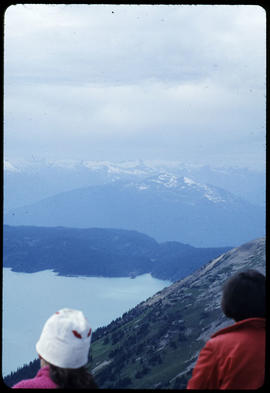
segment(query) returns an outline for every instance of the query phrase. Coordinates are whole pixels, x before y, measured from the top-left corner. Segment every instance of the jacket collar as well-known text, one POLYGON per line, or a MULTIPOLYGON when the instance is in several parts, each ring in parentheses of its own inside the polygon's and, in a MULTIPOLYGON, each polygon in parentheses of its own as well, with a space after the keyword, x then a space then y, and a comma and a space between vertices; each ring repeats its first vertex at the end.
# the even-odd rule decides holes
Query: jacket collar
POLYGON ((223 334, 236 331, 239 329, 246 328, 253 328, 260 329, 265 328, 266 323, 266 319, 264 318, 248 318, 235 323, 235 324, 232 325, 222 329, 213 334, 211 337, 212 338, 217 336, 223 334))
POLYGON ((49 367, 48 365, 45 366, 40 368, 37 374, 37 376, 49 376, 50 372, 49 367))

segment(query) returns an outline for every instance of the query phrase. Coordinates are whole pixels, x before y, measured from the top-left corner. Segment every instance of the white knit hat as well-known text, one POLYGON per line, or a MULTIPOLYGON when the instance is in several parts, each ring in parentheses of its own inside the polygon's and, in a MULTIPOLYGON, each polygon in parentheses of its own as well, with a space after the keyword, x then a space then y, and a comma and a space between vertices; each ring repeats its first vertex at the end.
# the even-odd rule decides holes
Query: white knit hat
POLYGON ((44 326, 39 340, 36 344, 36 349, 39 355, 47 362, 58 367, 75 369, 84 366, 88 361, 88 355, 90 347, 91 337, 91 328, 87 320, 81 311, 65 308, 57 312, 48 319, 44 326))

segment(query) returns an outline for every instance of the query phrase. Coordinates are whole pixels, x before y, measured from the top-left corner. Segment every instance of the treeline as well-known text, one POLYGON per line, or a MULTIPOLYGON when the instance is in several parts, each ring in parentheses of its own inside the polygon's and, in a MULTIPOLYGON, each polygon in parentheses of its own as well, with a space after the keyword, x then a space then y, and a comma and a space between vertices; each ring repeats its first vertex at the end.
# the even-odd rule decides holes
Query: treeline
POLYGON ((11 373, 3 378, 3 381, 6 386, 11 387, 18 382, 24 379, 34 378, 40 367, 40 359, 36 359, 27 364, 17 369, 17 371, 11 373))
MULTIPOLYGON (((11 387, 18 382, 24 379, 34 378, 40 367, 40 359, 36 359, 27 364, 25 364, 21 367, 17 368, 17 370, 12 372, 4 377, 3 376, 3 381, 6 386, 11 387)), ((135 308, 123 314, 122 317, 119 317, 114 320, 108 325, 104 327, 97 328, 93 333, 92 338, 92 343, 93 343, 100 338, 105 336, 110 333, 111 334, 120 326, 123 320, 126 322, 133 319, 139 311, 137 311, 137 306, 135 308)), ((89 360, 91 361, 92 356, 90 354, 89 360)))
MULTIPOLYGON (((95 378, 98 384, 104 388, 112 388, 112 389, 133 387, 140 383, 139 381, 152 373, 156 373, 155 369, 166 366, 167 361, 166 356, 170 353, 180 349, 180 346, 187 341, 185 323, 179 310, 167 310, 160 300, 150 307, 138 307, 125 314, 120 318, 116 320, 104 329, 100 329, 95 339, 100 339, 100 343, 108 349, 107 358, 110 362, 96 374, 95 378)), ((190 375, 187 373, 180 377, 176 378, 173 385, 177 389, 185 388, 190 375)), ((172 386, 163 382, 157 388, 164 389, 172 386)), ((95 361, 95 356, 93 353, 93 358, 95 361)))
MULTIPOLYGON (((169 309, 162 304, 161 299, 150 307, 145 307, 143 302, 114 320, 109 325, 98 328, 93 332, 92 343, 89 359, 90 366, 94 363, 95 357, 95 341, 100 341, 107 351, 107 358, 111 362, 94 376, 100 388, 127 388, 151 373, 154 367, 163 365, 165 360, 164 356, 167 351, 159 351, 163 341, 170 351, 175 351, 181 344, 187 340, 186 335, 186 327, 180 311, 175 308, 169 309), (126 375, 121 372, 128 366, 133 370, 130 375, 126 375), (133 322, 139 320, 137 324, 133 322)), ((31 378, 35 376, 40 367, 40 360, 36 359, 13 372, 4 378, 4 383, 10 387, 21 380, 31 378)), ((185 375, 175 381, 175 388, 184 388, 189 376, 185 375)), ((163 384, 157 388, 166 388, 167 384, 163 384)))

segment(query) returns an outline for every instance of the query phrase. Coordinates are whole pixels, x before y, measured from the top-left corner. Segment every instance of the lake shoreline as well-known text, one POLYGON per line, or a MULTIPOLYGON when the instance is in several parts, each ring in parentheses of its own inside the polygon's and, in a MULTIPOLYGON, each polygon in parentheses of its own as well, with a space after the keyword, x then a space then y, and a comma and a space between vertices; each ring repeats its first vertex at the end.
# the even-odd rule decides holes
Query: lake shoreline
POLYGON ((146 273, 135 278, 127 277, 106 277, 62 276, 50 269, 35 273, 15 272, 10 268, 4 267, 3 272, 3 306, 2 315, 3 319, 2 354, 2 372, 4 376, 36 358, 35 345, 43 325, 49 316, 58 309, 65 307, 81 309, 87 317, 93 330, 107 325, 115 319, 122 316, 126 312, 170 284, 170 281, 160 280, 152 277, 150 273, 146 273), (17 328, 19 322, 20 329, 17 328))

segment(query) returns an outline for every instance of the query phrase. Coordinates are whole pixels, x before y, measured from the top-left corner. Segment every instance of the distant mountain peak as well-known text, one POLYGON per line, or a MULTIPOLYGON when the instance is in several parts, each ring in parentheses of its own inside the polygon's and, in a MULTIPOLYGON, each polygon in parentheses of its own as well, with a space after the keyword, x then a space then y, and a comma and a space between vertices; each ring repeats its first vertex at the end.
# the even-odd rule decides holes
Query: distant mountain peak
POLYGON ((184 194, 188 198, 189 202, 195 198, 193 197, 199 198, 198 197, 206 199, 213 203, 225 203, 230 199, 235 199, 235 197, 226 191, 210 185, 200 183, 195 181, 189 177, 183 176, 178 176, 168 172, 164 172, 156 175, 151 176, 141 180, 133 181, 126 183, 124 187, 133 187, 140 191, 155 189, 159 189, 159 191, 172 191, 176 195, 177 195, 183 200, 184 194), (193 194, 192 198, 189 192, 192 188, 193 194))

